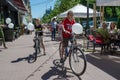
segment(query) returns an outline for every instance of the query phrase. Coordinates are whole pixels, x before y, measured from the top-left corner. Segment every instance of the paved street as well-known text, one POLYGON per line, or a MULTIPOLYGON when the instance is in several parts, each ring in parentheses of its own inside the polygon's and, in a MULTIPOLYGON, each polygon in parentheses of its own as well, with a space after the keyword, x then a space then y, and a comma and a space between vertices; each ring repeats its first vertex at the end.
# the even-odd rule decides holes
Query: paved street
MULTIPOLYGON (((42 56, 44 55, 40 54, 36 62, 32 63, 28 63, 29 55, 34 53, 33 45, 33 39, 34 35, 23 35, 19 37, 19 38, 12 42, 7 42, 8 49, 4 49, 3 46, 0 46, 0 80, 120 80, 120 54, 110 55, 104 55, 100 56, 99 53, 99 51, 94 53, 94 54, 90 52, 85 52, 88 61, 87 64, 87 69, 85 73, 82 76, 78 77, 73 74, 72 74, 71 70, 67 70, 63 72, 60 71, 52 62, 58 59, 59 59, 58 48, 59 42, 57 41, 51 41, 50 35, 49 34, 45 34, 44 38, 46 50, 46 54, 48 55, 42 56)), ((68 63, 67 61, 65 67, 69 67, 68 63)))

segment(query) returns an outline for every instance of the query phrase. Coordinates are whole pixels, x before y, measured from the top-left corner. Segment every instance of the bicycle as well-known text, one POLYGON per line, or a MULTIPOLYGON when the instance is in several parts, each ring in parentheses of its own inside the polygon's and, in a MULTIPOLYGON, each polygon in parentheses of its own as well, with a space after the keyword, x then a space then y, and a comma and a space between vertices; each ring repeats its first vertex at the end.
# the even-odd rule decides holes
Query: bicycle
MULTIPOLYGON (((63 71, 65 60, 66 62, 67 57, 69 57, 69 62, 70 68, 74 74, 78 76, 82 75, 85 71, 87 66, 87 60, 85 55, 81 49, 79 44, 77 44, 77 41, 75 35, 76 37, 75 33, 72 33, 73 37, 72 38, 72 42, 70 46, 68 46, 64 49, 64 53, 62 54, 64 54, 63 58, 63 62, 62 69, 63 71)), ((59 47, 59 53, 60 55, 62 48, 61 50, 62 46, 62 42, 60 42, 59 47)))
POLYGON ((32 57, 33 58, 31 58, 27 61, 31 62, 35 62, 37 59, 37 55, 41 52, 40 47, 40 40, 41 36, 39 36, 39 33, 42 31, 36 31, 35 33, 34 42, 34 46, 35 52, 32 57))

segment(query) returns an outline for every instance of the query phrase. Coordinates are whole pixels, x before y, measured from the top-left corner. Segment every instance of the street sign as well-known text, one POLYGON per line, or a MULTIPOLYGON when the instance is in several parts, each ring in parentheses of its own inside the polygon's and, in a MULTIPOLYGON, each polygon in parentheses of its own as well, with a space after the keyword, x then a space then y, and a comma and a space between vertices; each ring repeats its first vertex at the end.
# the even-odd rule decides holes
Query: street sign
POLYGON ((96 0, 96 5, 99 6, 120 6, 120 0, 96 0))

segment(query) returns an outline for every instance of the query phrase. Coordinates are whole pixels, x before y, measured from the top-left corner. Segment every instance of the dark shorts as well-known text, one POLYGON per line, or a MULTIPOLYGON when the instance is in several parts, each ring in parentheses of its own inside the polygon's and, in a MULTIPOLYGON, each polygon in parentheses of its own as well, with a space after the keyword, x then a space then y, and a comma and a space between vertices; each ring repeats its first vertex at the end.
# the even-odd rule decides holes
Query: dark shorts
POLYGON ((67 47, 70 40, 71 43, 72 41, 72 37, 70 38, 63 38, 62 43, 64 47, 67 47))
MULTIPOLYGON (((43 36, 43 32, 38 32, 38 37, 39 36, 43 36)), ((37 32, 35 32, 35 34, 36 36, 37 32)))

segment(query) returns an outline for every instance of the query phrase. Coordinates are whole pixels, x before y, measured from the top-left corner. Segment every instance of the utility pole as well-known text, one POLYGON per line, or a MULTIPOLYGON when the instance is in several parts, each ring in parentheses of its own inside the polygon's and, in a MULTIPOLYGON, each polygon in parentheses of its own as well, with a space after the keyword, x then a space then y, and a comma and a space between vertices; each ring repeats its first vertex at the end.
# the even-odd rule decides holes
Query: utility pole
POLYGON ((86 23, 87 29, 89 29, 89 0, 87 0, 87 23, 86 21, 87 25, 86 23))

